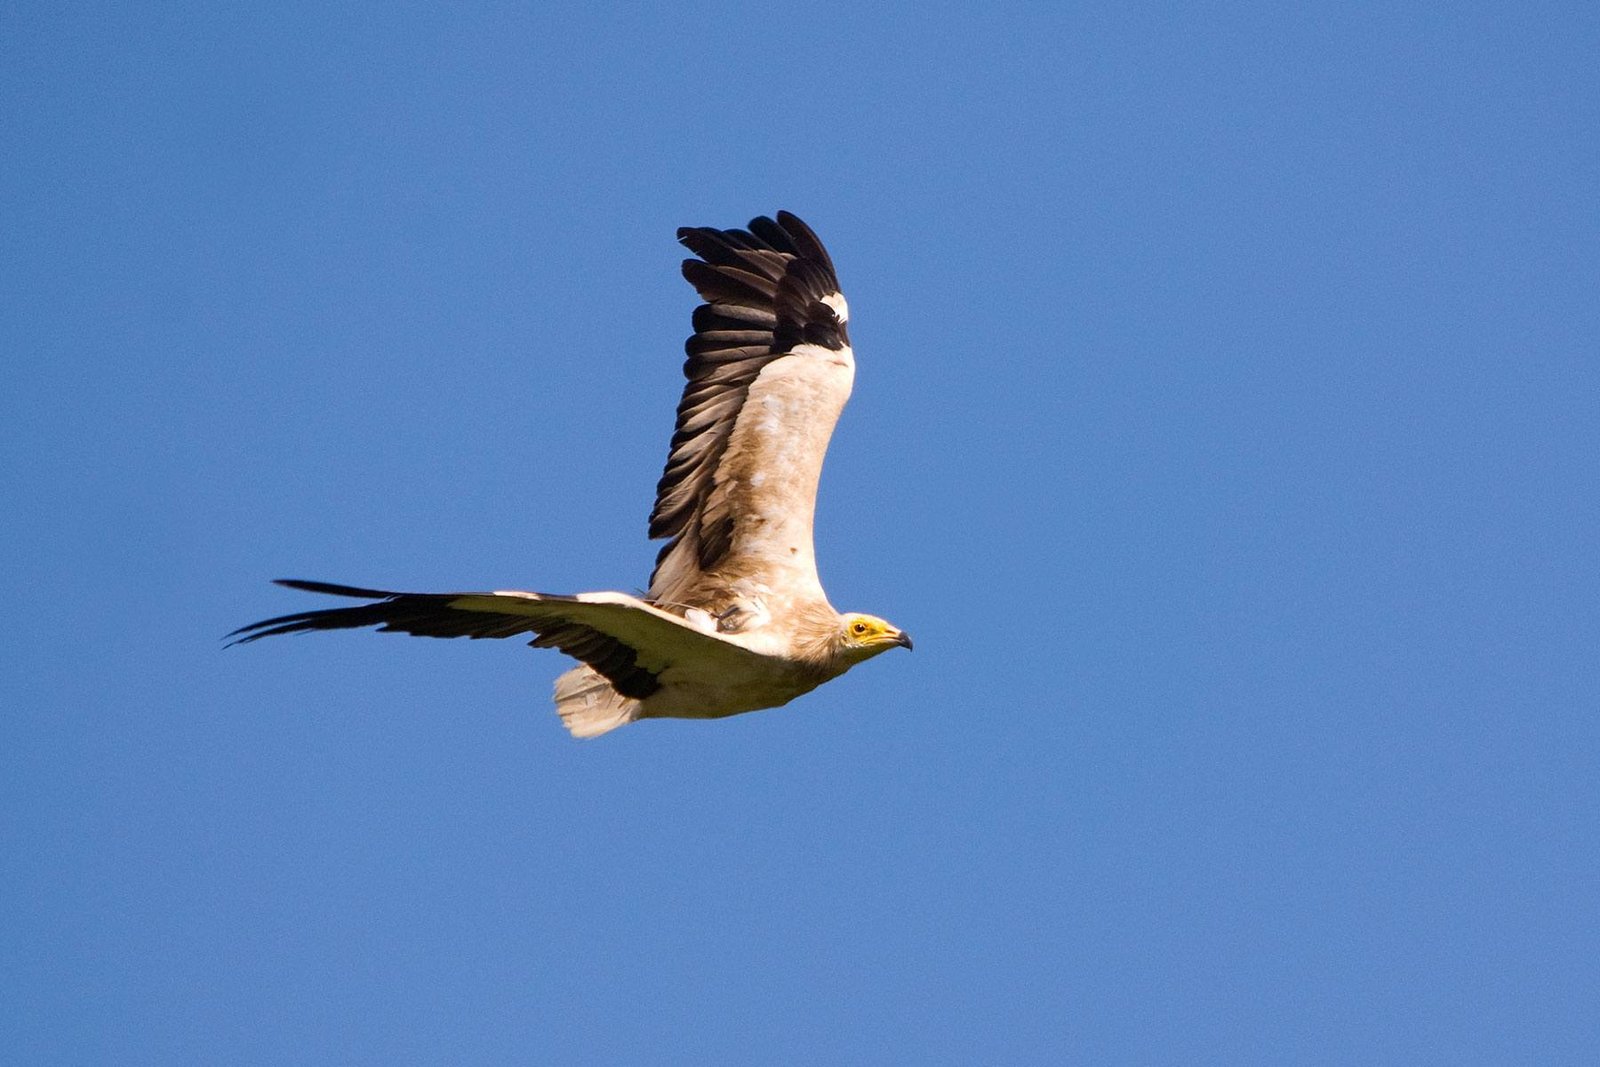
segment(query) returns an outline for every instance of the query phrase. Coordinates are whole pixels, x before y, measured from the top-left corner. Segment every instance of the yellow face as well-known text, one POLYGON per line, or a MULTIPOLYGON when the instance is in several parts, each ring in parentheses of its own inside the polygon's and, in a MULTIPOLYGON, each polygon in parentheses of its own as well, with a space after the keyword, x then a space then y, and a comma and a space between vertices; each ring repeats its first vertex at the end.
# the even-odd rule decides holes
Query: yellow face
POLYGON ((844 626, 843 643, 846 649, 872 654, 894 647, 912 648, 912 642, 908 635, 881 618, 864 614, 848 614, 843 617, 844 626))

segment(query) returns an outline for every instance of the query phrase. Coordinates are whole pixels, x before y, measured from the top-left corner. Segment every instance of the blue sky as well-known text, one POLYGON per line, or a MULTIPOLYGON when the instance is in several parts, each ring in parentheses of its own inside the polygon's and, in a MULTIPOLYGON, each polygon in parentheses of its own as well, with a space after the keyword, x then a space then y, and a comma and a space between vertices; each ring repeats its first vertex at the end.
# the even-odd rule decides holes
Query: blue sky
POLYGON ((1600 19, 1592 5, 904 5, 12 5, 0 19, 1 250, 0 559, 11 625, 0 675, 0 1044, 27 1063, 1180 1063, 1592 1063, 1600 1053, 1600 725, 1600 492, 1600 19), (654 559, 643 526, 670 432, 693 293, 678 277, 677 225, 731 226, 785 207, 828 242, 849 297, 860 372, 824 474, 817 552, 834 603, 891 617, 918 641, 783 709, 715 723, 649 722, 585 744, 568 739, 549 704, 561 657, 520 645, 334 633, 221 650, 230 628, 309 604, 266 580, 290 575, 408 589, 637 589, 654 559))

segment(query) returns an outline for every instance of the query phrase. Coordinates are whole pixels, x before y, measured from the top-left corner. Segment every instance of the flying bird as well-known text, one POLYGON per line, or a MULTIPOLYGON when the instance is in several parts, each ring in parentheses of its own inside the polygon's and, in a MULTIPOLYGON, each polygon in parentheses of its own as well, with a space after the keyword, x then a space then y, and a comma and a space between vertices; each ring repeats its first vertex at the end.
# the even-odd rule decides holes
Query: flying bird
POLYGON ((229 635, 237 644, 279 634, 364 627, 428 637, 506 638, 532 635, 531 646, 554 648, 581 662, 555 682, 555 706, 566 728, 576 737, 593 737, 644 717, 715 718, 780 706, 890 648, 913 646, 907 633, 875 615, 835 611, 818 580, 813 542, 814 503, 826 447, 854 382, 854 358, 848 339, 848 311, 830 256, 811 228, 790 212, 752 219, 747 229, 681 228, 676 236, 697 258, 684 260, 682 272, 705 302, 694 310, 675 431, 649 522, 649 537, 665 540, 644 596, 605 592, 558 595, 530 592, 407 593, 300 580, 279 580, 290 588, 368 601, 359 605, 298 612, 247 625, 229 635))

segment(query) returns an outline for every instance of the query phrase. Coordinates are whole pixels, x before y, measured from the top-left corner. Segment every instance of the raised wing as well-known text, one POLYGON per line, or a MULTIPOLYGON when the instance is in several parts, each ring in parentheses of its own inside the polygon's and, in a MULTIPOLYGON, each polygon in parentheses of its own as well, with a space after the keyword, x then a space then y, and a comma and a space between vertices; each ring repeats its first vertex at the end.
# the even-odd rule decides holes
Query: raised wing
POLYGON ((760 656, 714 633, 696 628, 682 619, 622 593, 593 593, 565 596, 520 592, 417 594, 368 589, 302 580, 279 580, 277 584, 312 592, 372 600, 371 604, 301 612, 252 623, 229 635, 239 644, 278 634, 375 626, 381 631, 432 637, 506 638, 533 633, 532 646, 555 648, 589 665, 623 696, 642 700, 661 688, 660 673, 680 663, 692 663, 698 671, 735 672, 748 669, 760 656))
POLYGON ((729 589, 758 587, 825 601, 816 573, 812 534, 815 495, 826 448, 853 381, 854 362, 847 335, 847 311, 829 255, 810 228, 793 214, 778 212, 776 220, 758 216, 746 230, 679 229, 678 239, 700 258, 684 261, 683 272, 705 301, 693 314, 694 334, 687 340, 686 386, 678 408, 676 430, 650 522, 650 537, 668 539, 658 558, 648 597, 658 602, 720 610, 729 589))

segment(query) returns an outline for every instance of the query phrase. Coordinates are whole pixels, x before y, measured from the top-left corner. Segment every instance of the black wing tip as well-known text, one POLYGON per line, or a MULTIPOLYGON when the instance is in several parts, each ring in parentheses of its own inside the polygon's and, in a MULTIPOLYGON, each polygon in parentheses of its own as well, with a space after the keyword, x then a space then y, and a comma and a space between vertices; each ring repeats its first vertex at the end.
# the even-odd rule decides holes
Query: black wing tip
POLYGON ((250 643, 265 637, 296 632, 304 632, 314 628, 308 622, 319 613, 311 612, 304 612, 280 616, 248 624, 228 633, 224 638, 224 648, 250 643))
POLYGON ((761 215, 750 220, 749 227, 753 232, 758 228, 770 228, 776 226, 792 236, 795 230, 811 233, 810 227, 794 213, 780 208, 771 216, 761 215))
POLYGON ((827 250, 812 229, 794 213, 780 209, 775 218, 763 215, 751 219, 747 230, 706 227, 680 227, 677 232, 678 241, 697 257, 682 261, 682 275, 710 305, 736 303, 771 309, 783 288, 792 287, 796 297, 806 296, 806 303, 840 291, 836 270, 827 250), (786 258, 773 259, 772 252, 786 258))
POLYGON ((786 210, 779 210, 773 220, 762 216, 750 222, 752 231, 776 244, 779 236, 787 247, 781 249, 804 259, 815 260, 832 275, 836 271, 830 256, 821 240, 810 226, 798 216, 786 210))
MULTIPOLYGON (((317 629, 315 620, 346 609, 327 609, 320 611, 299 612, 263 620, 240 627, 224 636, 225 648, 252 642, 265 637, 317 629)), ((391 600, 402 595, 395 592, 362 588, 312 580, 282 578, 273 580, 273 584, 302 591, 369 600, 391 600)))
POLYGON ((356 587, 313 580, 281 578, 273 580, 273 584, 308 592, 364 599, 386 599, 402 595, 397 592, 356 587))
POLYGON ((818 251, 825 260, 826 253, 814 230, 797 215, 786 210, 777 210, 773 216, 759 215, 751 219, 744 229, 703 226, 683 226, 676 229, 676 240, 700 253, 695 244, 731 245, 737 248, 760 248, 809 256, 818 251))

